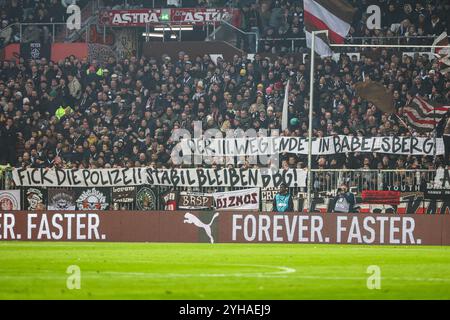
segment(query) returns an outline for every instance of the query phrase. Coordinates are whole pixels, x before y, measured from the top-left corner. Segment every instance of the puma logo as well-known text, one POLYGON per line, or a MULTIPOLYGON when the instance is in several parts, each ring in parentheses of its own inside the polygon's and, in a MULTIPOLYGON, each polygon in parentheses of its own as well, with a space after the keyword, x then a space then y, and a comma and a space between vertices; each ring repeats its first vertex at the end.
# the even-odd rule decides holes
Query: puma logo
POLYGON ((213 239, 211 230, 211 226, 215 219, 219 214, 218 212, 215 213, 211 220, 209 224, 206 224, 202 222, 199 218, 192 214, 188 212, 184 215, 184 221, 182 222, 186 223, 193 224, 198 227, 204 229, 209 238, 211 243, 214 243, 214 239, 213 239))

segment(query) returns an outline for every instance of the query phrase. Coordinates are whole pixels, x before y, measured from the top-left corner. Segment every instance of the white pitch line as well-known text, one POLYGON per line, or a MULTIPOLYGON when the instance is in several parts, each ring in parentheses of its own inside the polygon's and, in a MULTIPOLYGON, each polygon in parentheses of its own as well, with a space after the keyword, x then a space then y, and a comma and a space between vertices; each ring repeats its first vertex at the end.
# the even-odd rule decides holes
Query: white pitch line
MULTIPOLYGON (((273 268, 285 268, 287 269, 276 272, 258 273, 240 273, 218 274, 191 274, 169 273, 156 273, 134 272, 116 272, 112 271, 106 272, 86 271, 82 272, 82 277, 98 277, 107 275, 127 277, 164 278, 182 278, 209 277, 214 278, 237 277, 248 277, 271 278, 278 278, 322 280, 335 280, 339 281, 348 280, 353 280, 362 281, 367 280, 367 277, 341 277, 319 276, 311 276, 298 274, 294 275, 288 275, 286 274, 296 272, 295 269, 284 267, 277 267, 273 266, 273 268)), ((60 278, 64 279, 68 276, 64 274, 41 275, 31 274, 8 275, 0 274, 0 279, 8 279, 29 278, 34 280, 43 279, 51 279, 60 278)), ((405 281, 428 282, 450 282, 450 278, 413 278, 391 277, 381 277, 381 281, 405 281)))
POLYGON ((243 264, 221 264, 218 266, 246 266, 264 268, 271 268, 276 269, 279 271, 268 272, 246 273, 221 273, 217 274, 211 273, 186 274, 180 273, 157 273, 135 272, 117 272, 111 271, 105 272, 101 272, 98 274, 108 275, 133 276, 140 276, 154 278, 178 278, 201 277, 281 277, 284 275, 297 272, 296 269, 282 266, 259 265, 243 264))
MULTIPOLYGON (((392 277, 381 277, 380 279, 383 281, 408 281, 429 282, 450 282, 450 278, 412 278, 392 277)), ((288 278, 310 279, 333 280, 367 280, 367 277, 341 277, 319 276, 314 276, 302 275, 298 274, 300 275, 293 275, 288 278)), ((284 276, 280 276, 280 278, 287 278, 288 276, 284 276)))
MULTIPOLYGON (((174 273, 158 273, 136 272, 106 271, 82 271, 81 277, 94 277, 105 276, 134 277, 157 278, 183 278, 206 277, 214 277, 218 278, 233 277, 263 277, 267 278, 272 277, 287 277, 287 274, 295 273, 297 269, 281 266, 262 265, 244 264, 212 264, 215 266, 229 266, 246 267, 269 268, 275 269, 278 271, 260 272, 254 272, 244 273, 240 272, 236 273, 198 273, 194 274, 174 273)), ((32 274, 30 275, 22 274, 14 276, 0 274, 0 279, 11 278, 30 278, 39 279, 55 278, 59 275, 40 275, 32 274)), ((53 271, 45 271, 41 270, 40 272, 55 272, 53 271)), ((66 277, 66 275, 61 275, 61 277, 66 277)))

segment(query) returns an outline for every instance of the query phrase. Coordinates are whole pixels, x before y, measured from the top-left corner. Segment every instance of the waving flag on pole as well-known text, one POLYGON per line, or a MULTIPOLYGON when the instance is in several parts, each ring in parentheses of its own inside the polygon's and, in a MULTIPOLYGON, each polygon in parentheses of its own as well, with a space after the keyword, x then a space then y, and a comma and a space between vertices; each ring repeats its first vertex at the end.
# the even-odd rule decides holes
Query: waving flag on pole
POLYGON ((441 73, 444 74, 448 72, 450 72, 450 50, 448 37, 446 32, 443 32, 442 34, 437 37, 434 41, 432 45, 432 52, 438 60, 441 67, 441 73), (448 46, 445 48, 441 47, 443 46, 448 46))
POLYGON ((423 132, 430 131, 434 130, 450 109, 450 105, 441 106, 433 105, 429 103, 419 96, 415 96, 408 105, 404 108, 404 112, 409 123, 409 124, 419 132, 423 132))
POLYGON ((311 31, 326 30, 328 31, 328 39, 324 36, 319 36, 316 40, 315 51, 322 57, 331 56, 333 52, 329 45, 330 43, 335 44, 343 44, 346 36, 347 36, 350 29, 353 16, 356 10, 344 0, 304 0, 304 20, 307 45, 310 49, 311 45, 311 31))
POLYGON ((393 101, 393 96, 392 92, 384 87, 381 83, 368 80, 369 81, 355 83, 355 87, 356 95, 372 103, 380 110, 386 113, 391 114, 396 112, 393 101))
POLYGON ((289 83, 289 79, 286 85, 285 90, 285 91, 283 107, 282 114, 282 129, 283 131, 288 128, 288 107, 289 83))

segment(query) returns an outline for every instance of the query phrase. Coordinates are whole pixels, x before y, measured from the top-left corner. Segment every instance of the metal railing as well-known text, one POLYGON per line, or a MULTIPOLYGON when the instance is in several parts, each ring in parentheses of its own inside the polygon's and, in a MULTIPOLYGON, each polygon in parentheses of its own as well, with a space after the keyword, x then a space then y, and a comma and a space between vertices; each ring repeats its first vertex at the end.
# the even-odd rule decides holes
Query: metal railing
MULTIPOLYGON (((369 44, 392 45, 411 45, 411 49, 419 42, 425 42, 430 45, 431 45, 435 37, 433 36, 411 36, 407 37, 403 36, 388 36, 384 37, 347 37, 345 43, 349 44, 369 44)), ((274 53, 278 53, 279 51, 296 52, 302 51, 306 52, 310 51, 306 47, 306 37, 294 38, 287 37, 285 38, 263 38, 258 39, 258 52, 265 52, 276 51, 274 53), (263 47, 265 42, 271 43, 271 42, 275 44, 275 48, 269 51, 265 51, 263 47)), ((340 50, 343 51, 349 51, 351 47, 347 47, 346 50, 340 50)))
POLYGON ((100 0, 93 0, 81 8, 81 29, 77 30, 71 30, 67 28, 67 22, 57 22, 29 23, 13 23, 2 29, 0 29, 0 32, 11 27, 12 33, 11 38, 15 38, 15 40, 11 40, 7 43, 2 43, 3 46, 9 43, 21 42, 19 43, 36 41, 38 40, 42 42, 71 42, 79 40, 84 32, 85 34, 85 42, 89 42, 89 27, 94 24, 96 24, 100 6, 101 8, 100 0))
MULTIPOLYGON (((146 4, 138 3, 140 4, 135 4, 133 0, 123 0, 121 4, 115 4, 114 8, 120 9, 124 9, 144 8, 142 7, 156 9, 173 7, 173 5, 168 5, 166 1, 160 1, 150 0, 144 3, 146 4)), ((229 6, 231 7, 231 3, 226 0, 211 0, 206 2, 205 7, 209 8, 213 8, 229 6)), ((106 0, 96 0, 100 8, 109 8, 111 7, 106 0)), ((179 0, 179 4, 178 8, 183 8, 185 4, 183 0, 179 0)))
POLYGON ((214 40, 219 40, 224 41, 234 46, 241 48, 241 42, 246 50, 245 46, 248 46, 248 51, 252 53, 258 52, 259 44, 260 40, 260 36, 258 32, 250 31, 245 31, 235 26, 230 22, 225 20, 221 20, 219 26, 214 25, 214 29, 212 33, 206 38, 207 41, 214 40), (234 43, 230 42, 230 34, 232 38, 236 37, 236 42, 234 43), (221 37, 218 36, 222 33, 226 34, 221 37))
MULTIPOLYGON (((292 37, 281 37, 273 38, 261 37, 257 32, 246 32, 230 23, 230 21, 225 20, 221 20, 220 25, 215 30, 214 34, 224 27, 229 28, 235 31, 236 35, 239 35, 247 37, 254 37, 256 40, 256 52, 265 52, 261 49, 261 45, 266 41, 277 43, 277 46, 282 46, 285 51, 290 52, 294 52, 303 51, 308 52, 306 45, 306 37, 290 38, 292 37)), ((346 38, 345 43, 350 44, 372 44, 395 45, 409 45, 413 46, 418 44, 414 42, 425 42, 430 46, 435 38, 433 35, 425 35, 421 36, 415 35, 409 36, 401 35, 395 35, 393 36, 382 36, 360 37, 356 37, 350 36, 346 38)), ((339 48, 339 51, 346 52, 350 51, 350 48, 339 48)), ((237 39, 229 39, 227 42, 233 45, 237 44, 233 42, 237 39)), ((272 53, 279 53, 277 51, 272 53)))

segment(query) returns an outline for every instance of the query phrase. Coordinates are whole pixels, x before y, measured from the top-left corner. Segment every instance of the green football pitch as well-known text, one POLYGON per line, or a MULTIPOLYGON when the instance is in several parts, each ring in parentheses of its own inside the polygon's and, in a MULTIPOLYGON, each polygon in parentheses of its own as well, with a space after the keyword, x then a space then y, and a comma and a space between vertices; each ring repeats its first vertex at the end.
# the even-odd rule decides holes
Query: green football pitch
POLYGON ((450 247, 438 247, 422 246, 408 247, 384 246, 253 244, 212 244, 132 243, 0 242, 0 299, 252 299, 450 299, 450 247), (380 281, 375 278, 379 269, 380 281), (78 282, 81 288, 75 289, 78 282))

